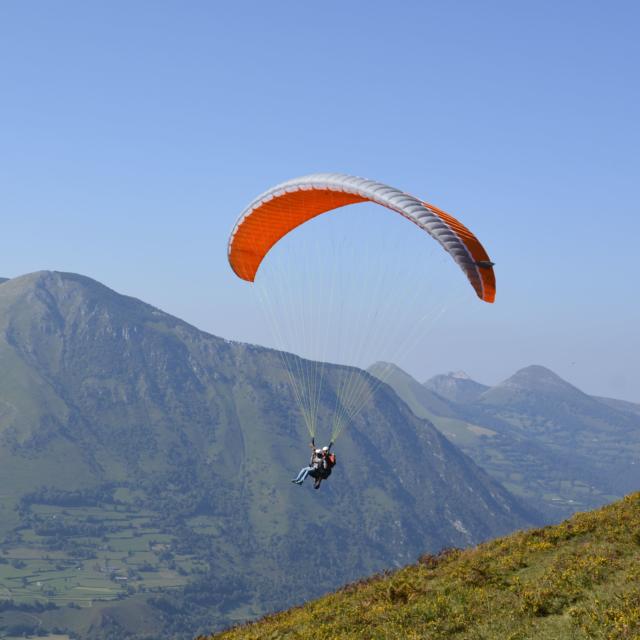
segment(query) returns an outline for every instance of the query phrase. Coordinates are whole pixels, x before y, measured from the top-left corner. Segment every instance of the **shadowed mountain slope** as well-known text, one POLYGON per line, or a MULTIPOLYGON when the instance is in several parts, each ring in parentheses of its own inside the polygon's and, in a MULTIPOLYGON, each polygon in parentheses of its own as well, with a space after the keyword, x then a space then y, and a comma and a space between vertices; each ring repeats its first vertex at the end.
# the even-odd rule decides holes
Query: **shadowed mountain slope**
MULTIPOLYGON (((200 626, 208 629, 305 600, 368 573, 412 561, 421 551, 472 544, 531 523, 536 517, 425 421, 417 418, 387 385, 383 384, 337 444, 338 466, 320 492, 288 482, 308 458, 307 439, 278 352, 215 337, 134 298, 123 296, 88 278, 69 273, 39 272, 10 280, 0 285, 0 436, 1 533, 5 536, 4 549, 28 546, 31 554, 48 554, 54 549, 87 555, 79 567, 88 571, 108 548, 103 537, 118 533, 113 518, 126 509, 128 522, 142 521, 149 531, 150 558, 161 573, 186 587, 139 603, 157 608, 155 637, 188 637, 200 626), (314 580, 307 579, 310 557, 324 559, 314 570, 314 580)), ((104 557, 105 570, 135 577, 118 583, 115 594, 144 594, 144 563, 132 566, 126 555, 139 532, 130 539, 119 533, 117 546, 125 556, 104 557)), ((104 627, 121 634, 143 631, 122 627, 136 616, 108 616, 81 629, 69 611, 64 624, 90 638, 103 638, 104 627)), ((353 373, 351 368, 327 366, 320 415, 328 422, 336 401, 335 390, 342 377, 353 373)), ((369 385, 378 383, 365 372, 356 371, 369 385)))

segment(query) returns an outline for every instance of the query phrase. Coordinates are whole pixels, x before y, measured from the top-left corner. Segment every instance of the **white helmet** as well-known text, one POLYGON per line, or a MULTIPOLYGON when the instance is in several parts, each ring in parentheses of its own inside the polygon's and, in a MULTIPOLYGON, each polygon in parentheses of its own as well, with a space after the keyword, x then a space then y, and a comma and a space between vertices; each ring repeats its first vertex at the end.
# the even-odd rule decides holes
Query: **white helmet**
POLYGON ((323 450, 321 449, 316 449, 315 452, 315 454, 319 454, 318 455, 322 454, 323 450))
POLYGON ((323 452, 327 452, 329 451, 329 447, 328 446, 324 446, 322 449, 323 452))

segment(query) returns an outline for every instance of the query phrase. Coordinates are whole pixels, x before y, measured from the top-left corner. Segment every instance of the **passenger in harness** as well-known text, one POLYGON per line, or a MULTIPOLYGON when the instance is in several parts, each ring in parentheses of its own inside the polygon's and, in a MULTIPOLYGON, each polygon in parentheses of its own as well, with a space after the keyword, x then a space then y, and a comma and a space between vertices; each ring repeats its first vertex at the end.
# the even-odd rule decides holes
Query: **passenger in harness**
POLYGON ((320 449, 315 447, 315 442, 313 438, 309 446, 313 449, 309 465, 301 469, 297 477, 292 480, 294 484, 302 485, 307 476, 314 478, 314 488, 318 489, 322 480, 328 478, 336 461, 335 454, 330 451, 333 443, 320 449))
POLYGON ((331 474, 332 470, 336 463, 336 458, 335 453, 331 452, 332 442, 329 445, 322 448, 322 458, 321 463, 316 473, 313 477, 315 478, 314 485, 314 489, 319 489, 322 481, 327 479, 331 474))

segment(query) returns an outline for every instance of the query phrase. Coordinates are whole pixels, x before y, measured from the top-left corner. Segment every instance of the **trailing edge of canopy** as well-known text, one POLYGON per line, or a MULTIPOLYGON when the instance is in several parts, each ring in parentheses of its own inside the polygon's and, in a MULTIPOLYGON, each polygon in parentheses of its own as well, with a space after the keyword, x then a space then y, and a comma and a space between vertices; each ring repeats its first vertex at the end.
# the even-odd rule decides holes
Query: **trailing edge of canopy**
POLYGON ((399 190, 377 182, 358 177, 333 173, 317 173, 287 181, 268 190, 253 201, 241 214, 229 238, 228 255, 232 270, 241 278, 252 282, 262 261, 270 249, 283 237, 295 228, 318 215, 349 204, 370 201, 397 212, 424 230, 444 248, 463 271, 479 297, 488 303, 495 300, 495 277, 491 262, 484 248, 473 233, 452 216, 437 208, 399 190))

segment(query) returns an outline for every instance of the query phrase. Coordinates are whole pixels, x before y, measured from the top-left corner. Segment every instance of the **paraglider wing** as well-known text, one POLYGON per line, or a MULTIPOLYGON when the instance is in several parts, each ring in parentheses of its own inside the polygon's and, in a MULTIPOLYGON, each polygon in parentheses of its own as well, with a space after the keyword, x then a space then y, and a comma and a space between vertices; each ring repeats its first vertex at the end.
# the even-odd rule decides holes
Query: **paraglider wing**
POLYGON ((371 180, 342 174, 318 173, 288 181, 274 187, 257 198, 243 211, 232 232, 228 247, 228 256, 231 267, 240 278, 252 282, 263 259, 274 244, 295 228, 320 214, 351 204, 368 201, 379 204, 404 216, 432 236, 452 257, 465 274, 479 297, 488 303, 495 300, 495 278, 492 262, 478 239, 454 217, 435 207, 399 190, 371 180))

